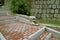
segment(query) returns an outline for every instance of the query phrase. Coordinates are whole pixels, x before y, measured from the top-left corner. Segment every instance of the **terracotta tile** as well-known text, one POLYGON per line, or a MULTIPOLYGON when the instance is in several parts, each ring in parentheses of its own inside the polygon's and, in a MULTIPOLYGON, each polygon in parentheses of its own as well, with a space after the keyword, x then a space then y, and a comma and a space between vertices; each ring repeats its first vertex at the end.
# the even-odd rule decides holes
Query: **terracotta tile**
POLYGON ((24 32, 20 32, 21 27, 26 23, 18 22, 13 22, 9 24, 0 25, 1 27, 2 25, 1 29, 2 28, 4 32, 3 32, 6 39, 9 40, 22 40, 35 32, 40 28, 37 26, 30 25, 26 24, 26 30, 24 32))

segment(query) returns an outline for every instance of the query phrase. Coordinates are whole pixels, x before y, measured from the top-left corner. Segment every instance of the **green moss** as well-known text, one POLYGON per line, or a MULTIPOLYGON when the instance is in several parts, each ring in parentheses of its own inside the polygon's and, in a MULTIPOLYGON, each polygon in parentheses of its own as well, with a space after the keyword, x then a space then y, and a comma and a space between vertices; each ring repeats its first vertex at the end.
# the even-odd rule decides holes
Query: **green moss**
POLYGON ((52 24, 55 25, 60 25, 60 21, 56 21, 55 19, 55 21, 51 20, 40 20, 40 23, 52 24))
POLYGON ((29 12, 29 6, 27 0, 17 0, 19 1, 15 0, 9 0, 9 7, 10 11, 14 13, 21 14, 30 15, 28 14, 29 12))

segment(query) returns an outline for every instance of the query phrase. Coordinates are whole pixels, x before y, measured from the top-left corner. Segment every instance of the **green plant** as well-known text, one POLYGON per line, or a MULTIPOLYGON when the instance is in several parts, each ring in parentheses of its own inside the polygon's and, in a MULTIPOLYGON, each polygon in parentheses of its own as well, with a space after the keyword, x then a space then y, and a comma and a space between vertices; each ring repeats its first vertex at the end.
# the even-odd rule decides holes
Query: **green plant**
POLYGON ((0 6, 4 5, 4 0, 0 0, 0 6))
POLYGON ((59 25, 60 27, 60 19, 59 21, 57 20, 53 21, 55 20, 45 20, 41 19, 43 20, 40 19, 40 23, 48 24, 59 25))
POLYGON ((22 14, 29 15, 28 12, 29 14, 29 7, 27 1, 28 0, 9 0, 9 6, 10 10, 14 13, 22 14))

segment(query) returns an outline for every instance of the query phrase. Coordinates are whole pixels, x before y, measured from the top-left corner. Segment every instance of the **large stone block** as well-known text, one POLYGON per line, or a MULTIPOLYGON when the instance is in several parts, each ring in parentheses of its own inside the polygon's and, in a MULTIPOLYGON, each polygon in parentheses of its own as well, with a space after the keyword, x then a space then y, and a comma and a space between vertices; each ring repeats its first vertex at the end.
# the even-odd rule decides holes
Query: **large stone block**
POLYGON ((50 11, 50 9, 47 9, 47 13, 51 12, 50 11))
POLYGON ((32 8, 34 8, 34 5, 31 5, 32 8))
POLYGON ((52 8, 52 5, 48 5, 48 8, 52 8))
POLYGON ((52 5, 52 8, 56 8, 56 5, 52 5))
POLYGON ((55 13, 59 13, 59 9, 55 9, 55 13))
POLYGON ((42 6, 41 4, 39 8, 42 8, 42 6))
POLYGON ((48 8, 48 5, 43 5, 43 8, 48 8))
POLYGON ((36 2, 35 0, 35 4, 38 4, 37 0, 36 2))
POLYGON ((57 14, 54 14, 54 17, 57 17, 57 14))
POLYGON ((60 9, 60 5, 57 5, 57 8, 60 9))
POLYGON ((46 9, 43 9, 43 13, 46 13, 46 9))
POLYGON ((37 3, 38 5, 38 1, 34 1, 36 5, 37 3))
POLYGON ((47 2, 47 4, 51 4, 51 1, 49 0, 47 2))
POLYGON ((35 10, 36 9, 31 9, 30 13, 31 12, 32 14, 35 10))
POLYGON ((54 13, 54 9, 52 9, 51 8, 50 13, 54 13))
POLYGON ((39 8, 39 5, 35 5, 35 8, 39 8))
POLYGON ((46 14, 47 17, 49 17, 49 14, 46 14))
POLYGON ((38 13, 38 9, 35 9, 35 13, 38 13))
POLYGON ((55 4, 59 4, 59 0, 56 0, 55 3, 55 4))
POLYGON ((54 4, 55 0, 51 0, 51 4, 54 4))
POLYGON ((40 1, 40 4, 43 4, 43 1, 40 1))
POLYGON ((58 13, 57 18, 60 19, 60 14, 59 15, 58 13))
POLYGON ((42 9, 39 9, 39 13, 42 13, 42 9))
POLYGON ((46 16, 46 14, 42 14, 42 17, 45 18, 46 16))
POLYGON ((47 4, 47 1, 43 1, 44 4, 47 4))

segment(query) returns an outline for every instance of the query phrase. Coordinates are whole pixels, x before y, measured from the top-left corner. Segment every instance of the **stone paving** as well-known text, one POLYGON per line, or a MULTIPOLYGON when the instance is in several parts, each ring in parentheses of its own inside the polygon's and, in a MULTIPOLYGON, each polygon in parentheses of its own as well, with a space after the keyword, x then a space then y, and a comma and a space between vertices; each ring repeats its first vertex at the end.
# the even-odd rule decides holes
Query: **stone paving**
MULTIPOLYGON (((0 30, 6 39, 8 40, 23 40, 24 38, 26 38, 41 28, 42 28, 42 26, 32 26, 32 25, 27 25, 28 24, 22 23, 17 21, 17 22, 14 22, 9 24, 3 24, 3 25, 0 25, 0 27, 1 29, 0 30), (25 26, 25 27, 24 26, 25 26), (23 27, 24 27, 24 28, 23 27)), ((39 37, 40 39, 39 40, 44 40, 45 36, 49 34, 47 31, 40 35, 40 37, 39 37)), ((56 37, 52 37, 51 40, 58 40, 56 37)))
MULTIPOLYGON (((47 31, 46 31, 40 35, 38 39, 37 37, 37 40, 45 40, 46 36, 50 33, 47 31)), ((59 40, 59 39, 53 36, 52 36, 50 40, 59 40)))
POLYGON ((41 27, 29 25, 19 22, 12 22, 14 23, 0 25, 0 30, 4 35, 7 40, 22 40, 35 32, 40 28, 41 28, 41 27), (25 26, 25 27, 24 28, 24 26, 25 26))
MULTIPOLYGON (((16 22, 12 22, 7 24, 0 24, 0 31, 4 36, 7 40, 24 40, 22 39, 26 38, 37 31, 45 25, 43 25, 35 26, 24 23, 23 22, 15 21, 16 22)), ((42 34, 41 34, 39 38, 41 38, 38 40, 44 40, 44 36, 48 35, 49 33, 47 31, 45 32, 42 34)), ((51 40, 59 40, 55 37, 52 37, 51 40)), ((3 16, 0 18, 10 18, 7 16, 3 16)))

